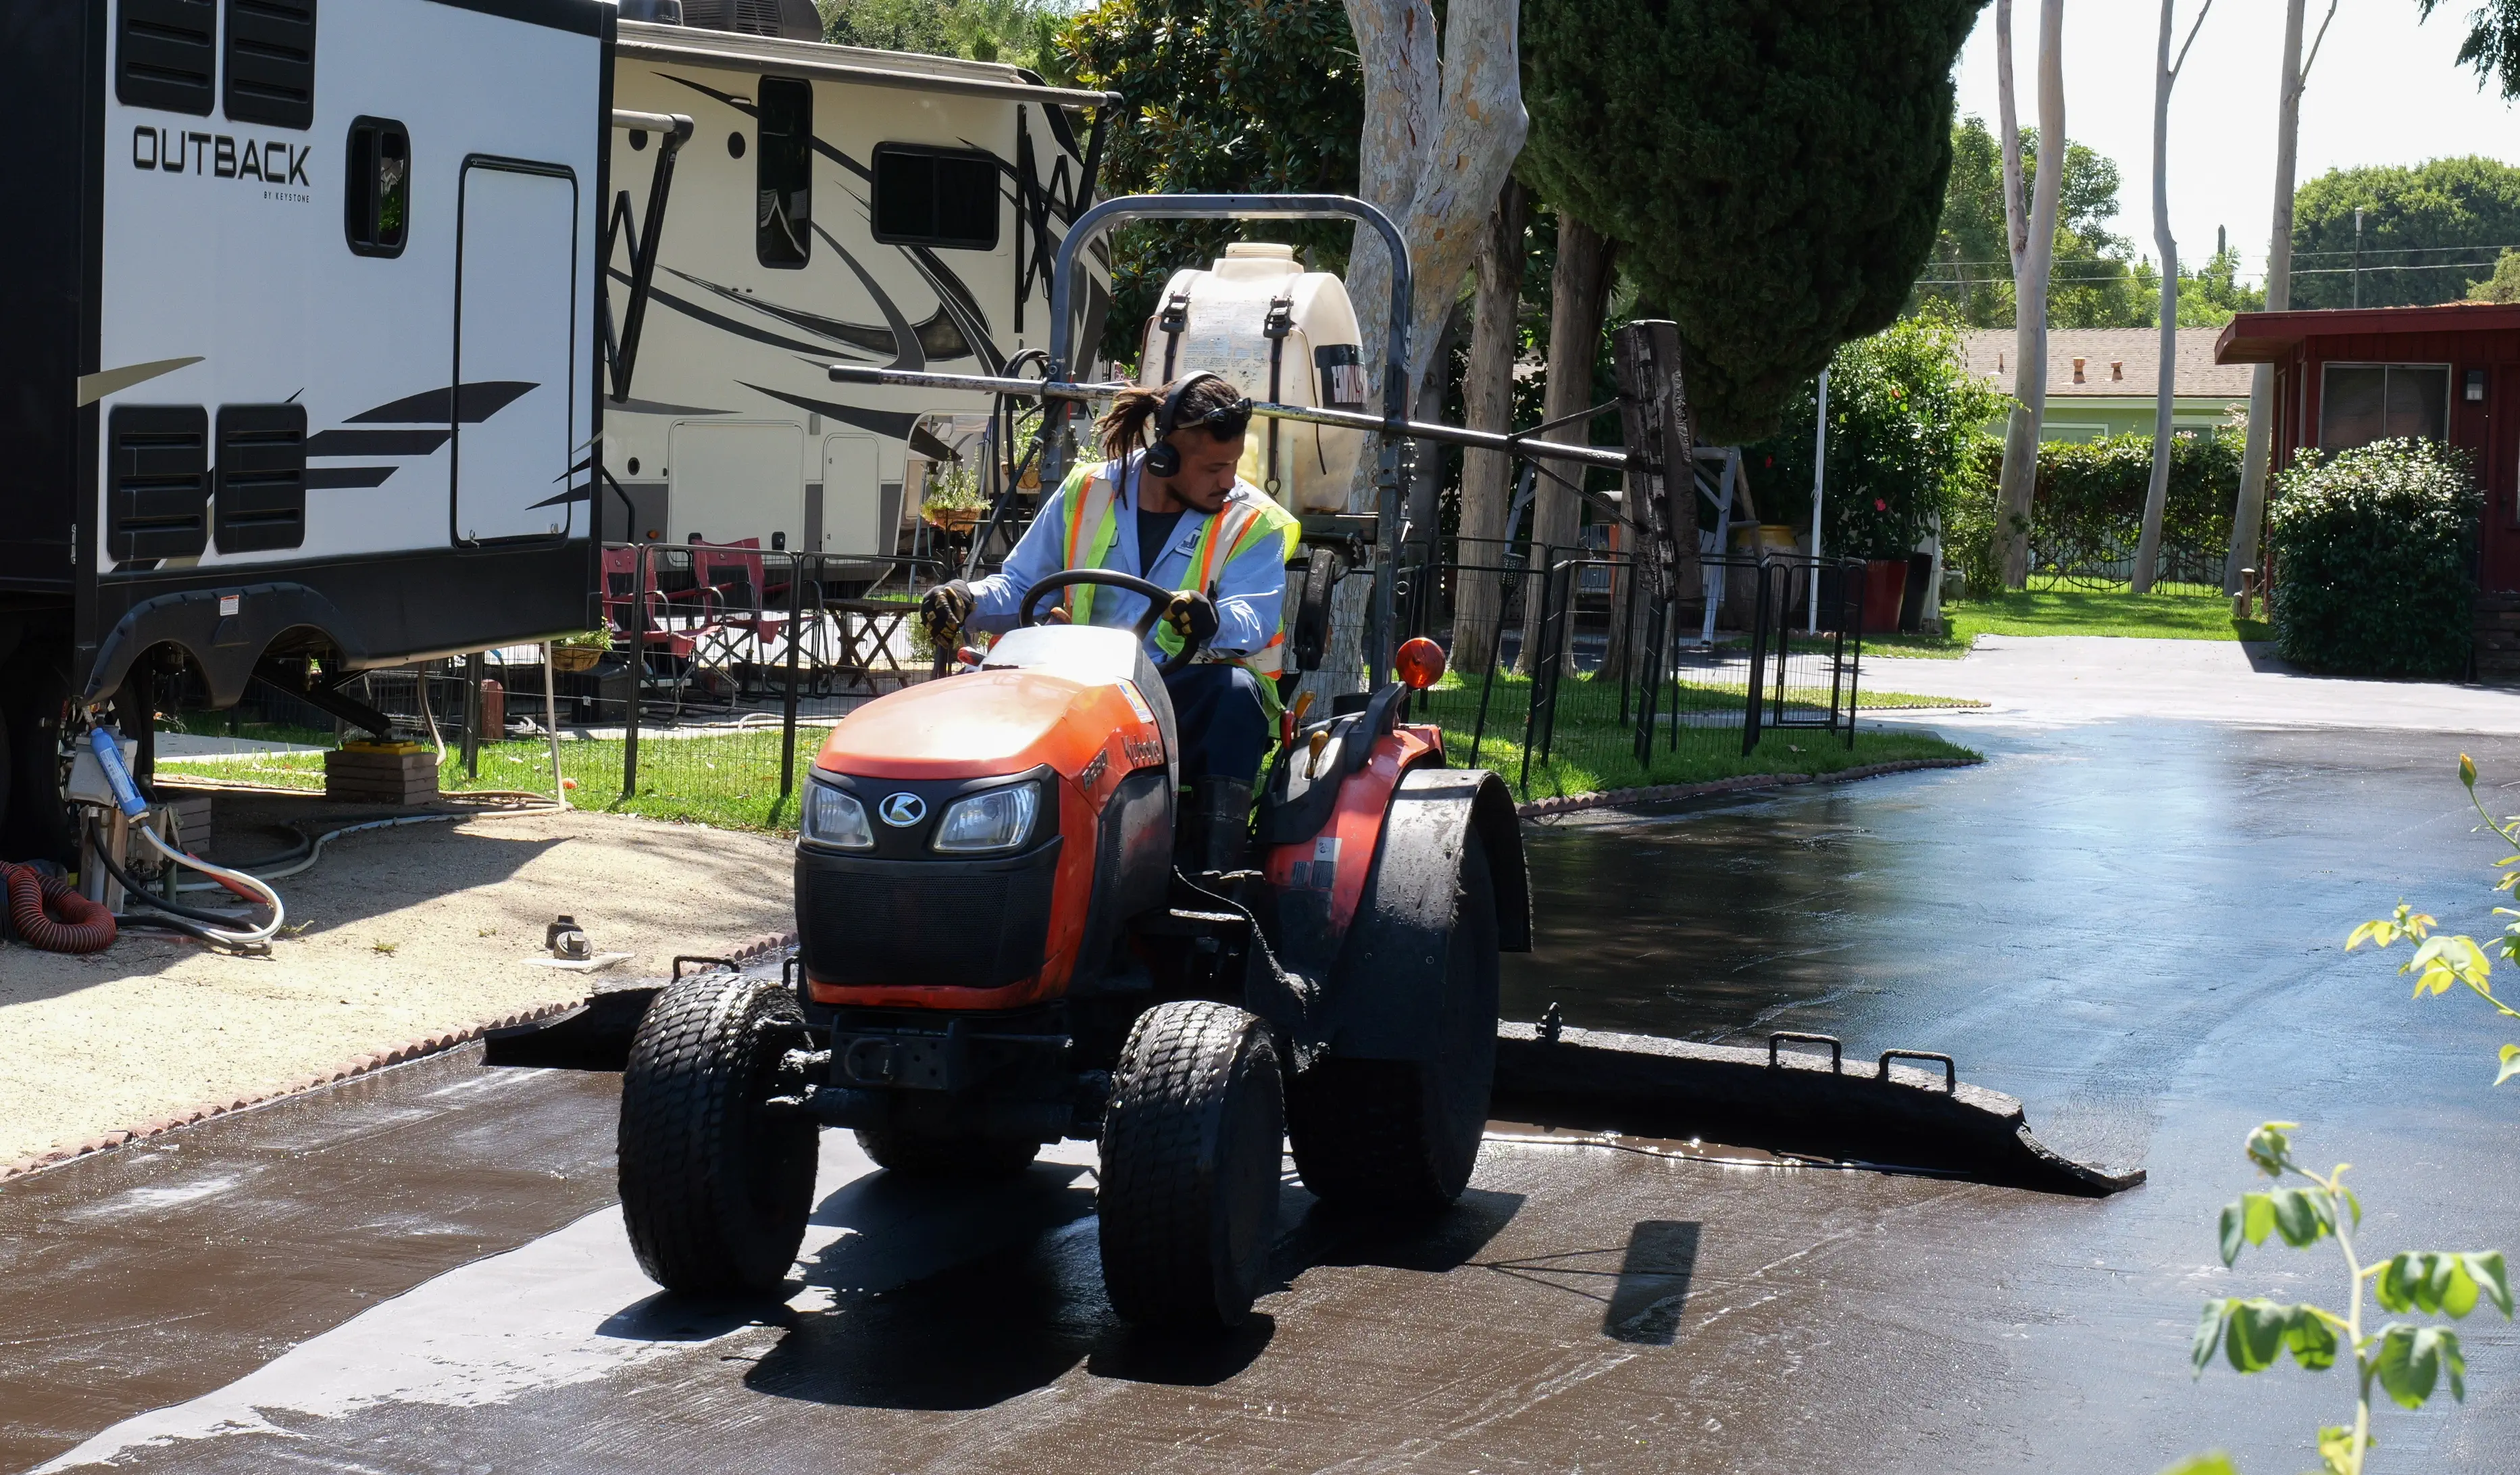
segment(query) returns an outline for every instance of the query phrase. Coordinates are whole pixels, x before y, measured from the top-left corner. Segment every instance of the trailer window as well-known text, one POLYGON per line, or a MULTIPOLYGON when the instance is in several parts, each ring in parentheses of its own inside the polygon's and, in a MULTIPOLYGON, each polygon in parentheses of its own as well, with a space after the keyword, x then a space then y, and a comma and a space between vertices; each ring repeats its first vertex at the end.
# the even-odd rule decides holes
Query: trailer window
POLYGON ((2349 449, 2391 438, 2411 437, 2441 439, 2446 436, 2449 373, 2448 365, 2373 364, 2331 364, 2324 366, 2320 409, 2320 447, 2331 451, 2349 449))
POLYGON ((230 120, 303 129, 312 123, 315 63, 316 0, 226 0, 223 112, 230 120))
POLYGON ((205 116, 212 111, 215 7, 211 0, 120 0, 116 43, 116 98, 124 105, 205 116))
POLYGON ((217 416, 217 457, 213 485, 214 535, 219 552, 226 554, 296 548, 303 544, 306 471, 306 412, 301 404, 221 406, 217 416))
POLYGON ((114 406, 108 423, 109 454, 106 542, 109 555, 118 561, 199 556, 206 547, 205 514, 209 491, 208 418, 202 406, 114 406))
POLYGON ((756 254, 762 266, 799 268, 808 262, 811 213, 812 90, 809 81, 765 76, 757 89, 759 146, 756 152, 756 254))
POLYGON ((405 125, 387 119, 361 117, 352 121, 346 148, 345 231, 350 249, 357 254, 392 257, 400 255, 408 236, 410 147, 405 125))
POLYGON ((884 143, 874 150, 873 235, 880 243, 990 251, 998 245, 1000 220, 997 161, 988 154, 935 150, 884 143))

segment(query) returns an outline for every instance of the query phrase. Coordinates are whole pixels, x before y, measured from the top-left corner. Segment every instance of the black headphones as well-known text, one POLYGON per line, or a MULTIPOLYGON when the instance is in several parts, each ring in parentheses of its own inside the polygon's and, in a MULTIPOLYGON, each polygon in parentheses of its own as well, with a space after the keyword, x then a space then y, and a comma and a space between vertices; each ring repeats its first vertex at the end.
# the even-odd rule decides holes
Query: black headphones
POLYGON ((1204 380, 1229 383, 1219 375, 1201 370, 1184 377, 1170 388, 1154 420, 1153 441, 1144 457, 1143 467, 1145 473, 1168 479, 1182 470, 1182 454, 1168 439, 1176 429, 1197 426, 1233 426, 1238 429, 1247 425, 1251 410, 1251 400, 1238 394, 1232 403, 1215 408, 1186 425, 1177 423, 1182 401, 1192 387, 1204 380))

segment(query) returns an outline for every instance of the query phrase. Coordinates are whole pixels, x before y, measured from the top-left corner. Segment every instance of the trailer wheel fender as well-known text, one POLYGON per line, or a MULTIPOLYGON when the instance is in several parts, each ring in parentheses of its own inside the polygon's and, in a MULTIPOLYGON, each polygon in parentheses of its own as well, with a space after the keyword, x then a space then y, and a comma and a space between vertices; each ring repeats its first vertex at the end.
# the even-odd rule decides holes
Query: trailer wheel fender
POLYGON ((1392 796, 1364 898, 1345 940, 1325 1003, 1321 1037, 1329 1054, 1362 1059, 1421 1060, 1430 1044, 1424 1021, 1437 1017, 1464 847, 1474 829, 1485 850, 1492 882, 1489 897, 1460 897, 1460 906, 1493 906, 1501 951, 1528 951, 1531 944, 1531 911, 1527 873, 1511 796, 1500 778, 1486 771, 1422 768, 1405 774, 1392 796))
POLYGON ((118 689, 138 655, 162 642, 181 646, 202 671, 214 706, 224 708, 241 698, 261 655, 278 636, 296 628, 314 628, 353 660, 368 648, 345 614, 326 596, 292 581, 169 593, 143 602, 127 612, 105 638, 87 677, 82 702, 92 703, 118 689), (236 613, 221 615, 221 601, 234 597, 236 613))

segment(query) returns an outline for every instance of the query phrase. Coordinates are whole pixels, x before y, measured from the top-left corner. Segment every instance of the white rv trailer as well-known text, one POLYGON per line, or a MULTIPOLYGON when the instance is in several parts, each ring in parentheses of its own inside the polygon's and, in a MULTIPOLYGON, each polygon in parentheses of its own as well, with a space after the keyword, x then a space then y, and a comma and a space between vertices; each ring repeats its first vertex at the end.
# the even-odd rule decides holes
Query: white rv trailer
POLYGON ((67 851, 58 764, 80 703, 105 700, 174 646, 199 667, 217 705, 234 703, 250 678, 324 659, 327 675, 549 636, 591 623, 590 448, 602 425, 594 331, 614 10, 594 0, 0 0, 0 95, 11 102, 11 219, 0 240, 0 713, 15 815, 0 831, 0 855, 67 851))
MULTIPOLYGON (((665 139, 643 129, 613 132, 606 290, 618 304, 632 285, 643 246, 655 250, 642 330, 610 354, 597 523, 607 541, 735 542, 834 555, 893 555, 916 511, 920 467, 958 452, 968 462, 992 405, 986 395, 892 386, 834 386, 825 371, 833 362, 996 374, 1016 354, 1049 343, 1050 263, 1069 221, 1091 203, 1100 138, 1116 97, 1046 86, 1017 67, 624 19, 617 27, 612 103, 625 112, 684 115, 696 126, 676 156, 656 242, 641 242, 665 139)), ((1080 341, 1097 341, 1105 296, 1097 283, 1080 341)))

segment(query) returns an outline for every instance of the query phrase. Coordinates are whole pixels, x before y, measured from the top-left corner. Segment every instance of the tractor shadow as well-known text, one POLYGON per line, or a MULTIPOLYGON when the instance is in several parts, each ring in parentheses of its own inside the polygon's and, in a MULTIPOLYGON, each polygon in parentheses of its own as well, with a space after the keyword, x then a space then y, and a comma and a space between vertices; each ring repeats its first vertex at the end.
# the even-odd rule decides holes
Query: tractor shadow
MULTIPOLYGON (((1016 1179, 995 1184, 920 1183, 873 1173, 833 1192, 816 1213, 815 1224, 843 1232, 804 1264, 804 1282, 829 1292, 829 1308, 786 1315, 784 1336, 744 1376, 747 1388, 769 1396, 845 1407, 952 1411, 990 1408, 1051 1385, 1081 1366, 1093 1378, 1203 1388, 1228 1382, 1251 1366, 1275 1340, 1276 1320, 1260 1310, 1231 1332, 1198 1334, 1135 1327, 1114 1316, 1103 1293, 1092 1182, 1082 1167, 1041 1162, 1016 1179)), ((1266 1294, 1282 1292, 1314 1267, 1377 1266, 1439 1274, 1470 1263, 1521 1206, 1521 1196, 1473 1190, 1447 1212, 1413 1222, 1340 1213, 1313 1200, 1289 1176, 1266 1294)))

